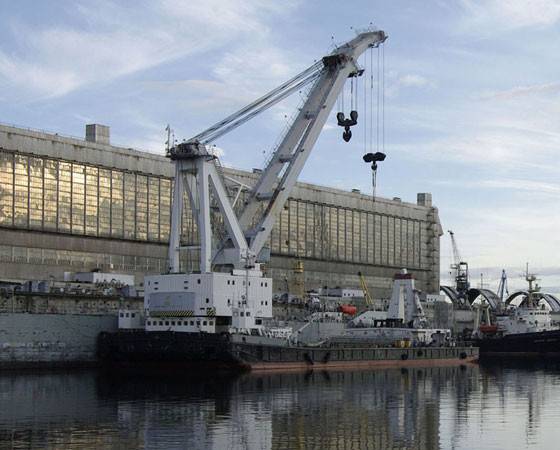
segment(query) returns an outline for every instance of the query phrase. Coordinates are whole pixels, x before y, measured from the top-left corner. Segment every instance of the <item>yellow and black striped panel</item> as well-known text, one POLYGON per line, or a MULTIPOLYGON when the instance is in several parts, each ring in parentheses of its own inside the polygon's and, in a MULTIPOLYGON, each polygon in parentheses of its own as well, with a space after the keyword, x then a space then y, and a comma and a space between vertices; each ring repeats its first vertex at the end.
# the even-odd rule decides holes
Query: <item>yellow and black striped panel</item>
POLYGON ((188 310, 177 310, 173 311, 150 311, 150 316, 153 317, 193 317, 194 315, 194 311, 188 310))
POLYGON ((207 316, 212 317, 214 317, 216 315, 216 311, 215 307, 211 307, 213 308, 207 308, 206 311, 207 316))

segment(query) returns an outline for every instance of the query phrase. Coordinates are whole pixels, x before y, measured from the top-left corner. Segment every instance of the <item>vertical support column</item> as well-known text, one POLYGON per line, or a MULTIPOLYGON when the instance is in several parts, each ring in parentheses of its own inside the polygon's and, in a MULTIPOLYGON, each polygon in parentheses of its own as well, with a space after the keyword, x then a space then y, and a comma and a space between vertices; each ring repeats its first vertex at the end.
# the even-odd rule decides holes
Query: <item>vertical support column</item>
POLYGON ((427 215, 428 222, 427 233, 427 241, 428 253, 427 257, 428 261, 428 278, 426 281, 426 290, 430 293, 439 293, 440 287, 440 237, 443 233, 440 225, 438 211, 436 207, 431 207, 427 215))
POLYGON ((210 218, 210 202, 208 161, 204 158, 198 158, 196 162, 197 174, 198 199, 199 201, 197 214, 197 218, 200 240, 200 269, 201 273, 206 273, 211 272, 211 254, 212 234, 210 218))
POLYGON ((180 273, 180 241, 182 218, 184 185, 183 176, 183 165, 182 161, 175 161, 175 176, 173 193, 171 217, 171 224, 168 257, 168 266, 169 273, 180 273))

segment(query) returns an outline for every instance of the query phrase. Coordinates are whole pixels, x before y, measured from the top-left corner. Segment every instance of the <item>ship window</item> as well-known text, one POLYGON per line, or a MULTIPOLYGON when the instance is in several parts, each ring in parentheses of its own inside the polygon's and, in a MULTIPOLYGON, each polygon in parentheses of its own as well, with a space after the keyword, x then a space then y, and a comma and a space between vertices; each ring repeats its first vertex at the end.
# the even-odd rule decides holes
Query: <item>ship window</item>
POLYGON ((265 287, 267 287, 267 282, 263 283, 265 284, 265 287))
POLYGON ((169 326, 169 321, 166 321, 165 324, 167 326, 169 326))
POLYGON ((201 284, 201 279, 197 279, 197 284, 201 284))
POLYGON ((194 326, 194 321, 190 321, 190 326, 194 326))
POLYGON ((246 312, 246 316, 249 317, 250 316, 250 312, 248 312, 250 311, 246 312))
POLYGON ((244 311, 240 312, 240 316, 243 317, 244 316, 244 312, 242 312, 244 311))
POLYGON ((147 321, 147 324, 148 326, 152 324, 151 323, 150 321, 147 321))
POLYGON ((227 280, 227 284, 230 285, 230 280, 227 280))
POLYGON ((231 299, 228 299, 227 302, 228 306, 231 305, 231 299))
POLYGON ((212 326, 213 326, 213 321, 209 321, 209 325, 212 326))
POLYGON ((200 321, 198 321, 196 322, 197 326, 200 326, 200 321))
POLYGON ((120 312, 122 313, 119 314, 121 318, 124 317, 124 313, 120 312))
POLYGON ((209 298, 206 298, 206 302, 208 305, 209 301, 209 298))
POLYGON ((207 326, 207 321, 203 321, 203 326, 207 326))
POLYGON ((268 301, 265 301, 265 305, 268 305, 268 301))
POLYGON ((129 313, 128 312, 124 315, 127 317, 129 317, 129 313))
POLYGON ((243 286, 245 286, 245 281, 243 281, 243 286))
POLYGON ((232 285, 235 285, 235 280, 232 280, 232 285))
POLYGON ((159 321, 159 325, 162 326, 163 325, 163 321, 159 321))
POLYGON ((175 321, 172 321, 171 324, 173 326, 175 326, 175 321))
POLYGON ((131 313, 131 317, 134 318, 135 317, 135 313, 131 313))
POLYGON ((255 319, 255 324, 257 325, 261 325, 262 323, 262 319, 255 319))

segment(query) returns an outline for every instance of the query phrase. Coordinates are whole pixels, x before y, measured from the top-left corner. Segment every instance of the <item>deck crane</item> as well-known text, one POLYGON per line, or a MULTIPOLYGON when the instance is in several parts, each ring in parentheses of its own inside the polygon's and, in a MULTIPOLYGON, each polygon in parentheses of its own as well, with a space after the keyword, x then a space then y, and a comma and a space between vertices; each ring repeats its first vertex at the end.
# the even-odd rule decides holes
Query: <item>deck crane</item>
POLYGON ((367 286, 367 284, 364 276, 361 271, 358 274, 360 281, 360 286, 363 292, 366 305, 370 307, 374 307, 374 302, 372 297, 367 286))
POLYGON ((460 300, 466 301, 470 285, 469 278, 468 263, 462 260, 455 238, 454 231, 448 230, 451 239, 453 255, 453 261, 450 267, 454 272, 455 274, 456 291, 460 300))
POLYGON ((169 268, 166 274, 145 277, 145 306, 147 313, 146 330, 175 329, 182 331, 222 332, 229 329, 258 330, 264 318, 272 317, 272 279, 264 277, 260 269, 259 255, 272 229, 276 218, 286 202, 347 79, 363 75, 363 70, 357 63, 358 57, 369 48, 377 47, 388 38, 381 29, 361 33, 301 73, 257 100, 190 139, 175 145, 168 145, 167 155, 175 164, 175 181, 173 193, 169 253, 169 268), (212 142, 261 113, 289 95, 309 85, 310 89, 291 126, 283 137, 255 185, 250 191, 240 213, 236 215, 210 148, 212 142), (198 226, 200 260, 198 273, 181 273, 179 254, 182 249, 180 241, 184 191, 189 195, 192 212, 198 226), (213 246, 213 233, 210 217, 211 201, 218 205, 226 230, 225 236, 218 245, 213 246), (194 319, 176 321, 182 328, 170 321, 163 325, 161 320, 149 320, 170 311, 177 317, 193 317, 194 319))

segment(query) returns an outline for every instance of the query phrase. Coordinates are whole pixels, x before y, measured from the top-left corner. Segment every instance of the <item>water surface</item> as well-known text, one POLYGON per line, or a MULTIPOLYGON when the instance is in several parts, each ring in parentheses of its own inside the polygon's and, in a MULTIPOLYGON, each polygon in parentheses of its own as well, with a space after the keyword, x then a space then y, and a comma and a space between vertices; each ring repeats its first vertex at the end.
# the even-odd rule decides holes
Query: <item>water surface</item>
POLYGON ((54 448, 87 449, 95 448, 236 449, 365 449, 414 448, 421 449, 535 449, 558 448, 560 439, 560 364, 536 365, 526 363, 522 365, 503 364, 463 367, 396 369, 227 376, 209 373, 191 374, 182 372, 141 374, 94 371, 57 372, 24 372, 0 374, 0 448, 54 448))

